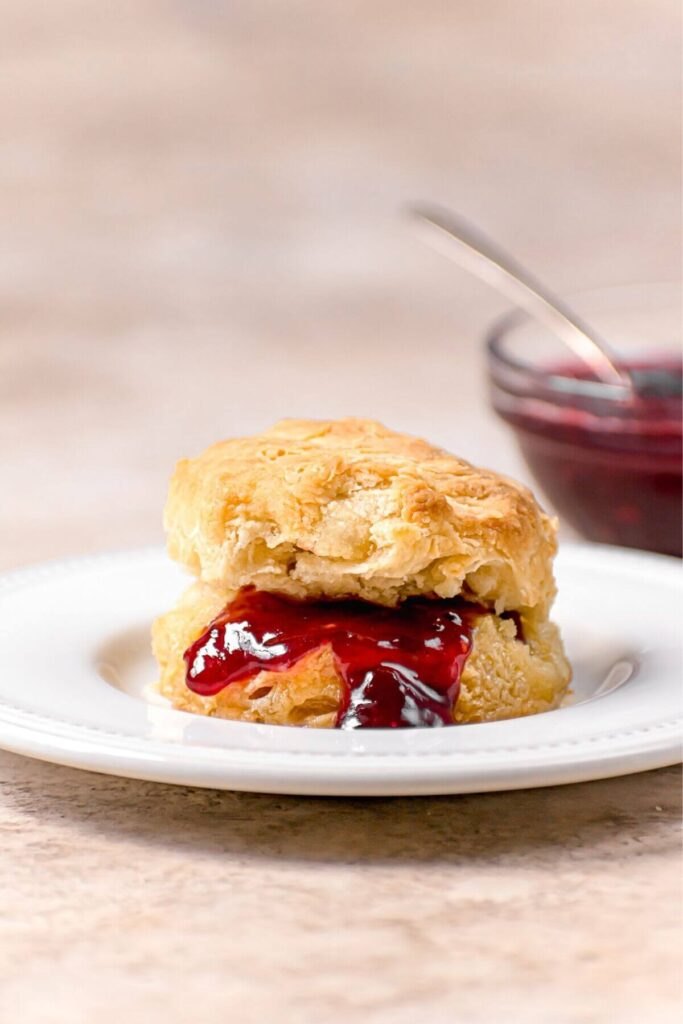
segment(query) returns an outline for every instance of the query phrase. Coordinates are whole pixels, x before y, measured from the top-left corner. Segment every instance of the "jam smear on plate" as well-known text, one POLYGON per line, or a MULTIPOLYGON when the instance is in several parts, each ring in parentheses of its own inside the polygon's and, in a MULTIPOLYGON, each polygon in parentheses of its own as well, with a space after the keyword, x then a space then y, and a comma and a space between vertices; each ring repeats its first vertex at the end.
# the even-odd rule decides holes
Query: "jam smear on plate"
POLYGON ((484 613, 484 609, 460 600, 410 599, 395 609, 356 600, 301 601, 249 587, 243 589, 185 653, 187 686, 201 696, 213 696, 231 683, 251 677, 260 671, 278 672, 289 668, 306 655, 328 644, 333 650, 346 690, 335 725, 340 728, 442 726, 453 724, 453 711, 458 695, 462 670, 472 646, 472 631, 475 615, 484 613))

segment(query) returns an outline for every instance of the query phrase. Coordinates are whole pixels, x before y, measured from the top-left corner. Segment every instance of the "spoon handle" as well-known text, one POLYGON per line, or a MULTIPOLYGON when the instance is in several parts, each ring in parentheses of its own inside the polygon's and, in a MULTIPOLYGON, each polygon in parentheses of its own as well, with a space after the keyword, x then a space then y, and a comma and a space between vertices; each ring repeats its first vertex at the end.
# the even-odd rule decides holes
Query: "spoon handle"
POLYGON ((510 257, 457 215, 440 207, 419 204, 411 207, 410 212, 417 222, 425 239, 432 247, 496 289, 516 305, 541 322, 567 345, 584 363, 588 364, 600 381, 632 391, 632 383, 629 376, 619 368, 607 344, 571 310, 510 257))

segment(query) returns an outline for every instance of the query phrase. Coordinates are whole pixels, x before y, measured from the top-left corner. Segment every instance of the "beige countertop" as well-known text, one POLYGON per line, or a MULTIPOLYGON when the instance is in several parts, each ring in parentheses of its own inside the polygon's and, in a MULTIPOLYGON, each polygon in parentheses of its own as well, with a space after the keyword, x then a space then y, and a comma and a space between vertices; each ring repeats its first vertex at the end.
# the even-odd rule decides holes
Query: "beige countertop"
MULTIPOLYGON (((112 8, 65 0, 46 5, 9 0, 2 4, 3 35, 0 158, 0 429, 3 489, 0 504, 0 568, 105 548, 160 542, 160 510, 172 462, 221 436, 258 429, 282 415, 372 415, 511 473, 526 475, 509 438, 487 411, 479 337, 502 303, 414 242, 395 211, 416 195, 447 201, 478 221, 561 290, 675 276, 679 245, 679 5, 668 0, 571 0, 513 5, 494 0, 453 3, 222 3, 217 0, 123 0, 112 8)), ((314 800, 187 790, 82 773, 0 753, 0 1019, 25 1024, 284 1022, 619 1024, 674 1021, 681 1003, 677 967, 681 944, 680 774, 672 769, 586 785, 497 795, 405 800, 314 800)))

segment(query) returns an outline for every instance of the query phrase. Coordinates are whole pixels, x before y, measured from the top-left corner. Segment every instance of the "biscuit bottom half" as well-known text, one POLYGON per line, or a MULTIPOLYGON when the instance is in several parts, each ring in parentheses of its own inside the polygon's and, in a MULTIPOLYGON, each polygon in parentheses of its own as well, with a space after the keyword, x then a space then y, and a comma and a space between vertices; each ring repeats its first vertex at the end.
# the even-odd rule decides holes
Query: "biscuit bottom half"
MULTIPOLYGON (((178 709, 201 714, 256 723, 317 727, 334 727, 345 696, 345 684, 330 646, 322 645, 289 667, 277 672, 261 671, 247 679, 232 682, 214 696, 202 696, 187 687, 184 653, 205 631, 235 595, 214 585, 199 581, 190 586, 175 609, 157 619, 153 628, 153 649, 161 670, 158 691, 178 709)), ((453 715, 455 723, 487 722, 540 713, 557 707, 567 691, 572 674, 555 624, 535 616, 521 617, 522 636, 514 620, 483 611, 475 617, 472 632, 472 648, 463 669, 453 715)))

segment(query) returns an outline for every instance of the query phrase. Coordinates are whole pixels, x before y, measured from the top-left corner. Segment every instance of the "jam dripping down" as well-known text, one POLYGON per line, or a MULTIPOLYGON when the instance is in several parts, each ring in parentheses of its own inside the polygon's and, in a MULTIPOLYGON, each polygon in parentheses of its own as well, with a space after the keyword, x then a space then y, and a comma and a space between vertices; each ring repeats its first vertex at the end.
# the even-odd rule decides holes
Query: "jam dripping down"
POLYGON ((460 600, 411 599, 394 609, 355 600, 305 602, 245 587, 185 653, 187 687, 203 696, 213 696, 232 683, 254 676, 258 671, 281 672, 323 645, 330 645, 346 686, 336 725, 341 728, 441 726, 453 724, 453 711, 458 695, 463 667, 471 649, 474 618, 485 610, 460 600))

